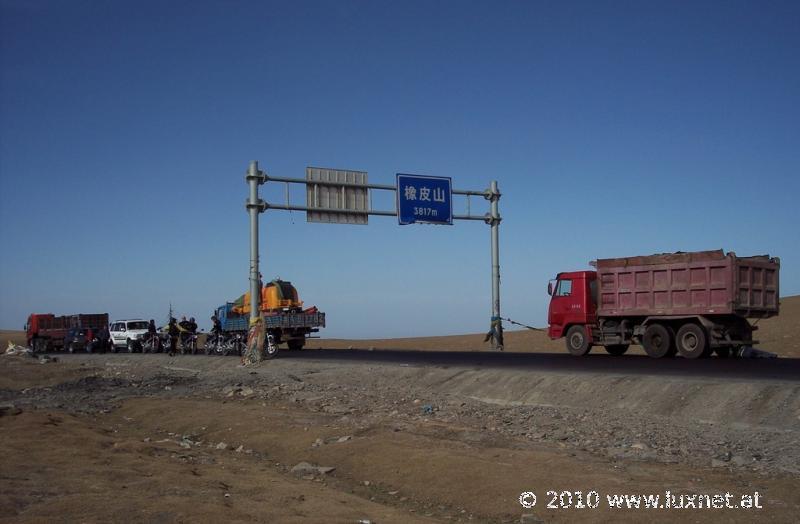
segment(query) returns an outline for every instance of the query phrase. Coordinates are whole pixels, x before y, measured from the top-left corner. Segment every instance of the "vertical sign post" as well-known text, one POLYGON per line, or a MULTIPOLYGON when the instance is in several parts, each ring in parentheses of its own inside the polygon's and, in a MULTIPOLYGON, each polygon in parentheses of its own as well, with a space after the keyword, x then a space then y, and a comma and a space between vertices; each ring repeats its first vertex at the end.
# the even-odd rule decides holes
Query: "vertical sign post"
POLYGON ((490 201, 490 214, 489 223, 491 231, 491 253, 492 275, 492 308, 491 331, 493 348, 502 350, 504 345, 503 335, 502 320, 500 316, 500 280, 499 257, 499 226, 501 219, 499 213, 499 200, 500 196, 497 181, 492 181, 487 197, 490 201))
POLYGON ((259 317, 260 289, 259 256, 259 220, 258 215, 263 209, 263 202, 259 199, 258 192, 258 185, 263 184, 266 180, 264 173, 258 169, 258 162, 253 160, 250 164, 245 178, 249 185, 249 198, 246 204, 250 220, 250 299, 251 303, 250 316, 251 321, 259 317))

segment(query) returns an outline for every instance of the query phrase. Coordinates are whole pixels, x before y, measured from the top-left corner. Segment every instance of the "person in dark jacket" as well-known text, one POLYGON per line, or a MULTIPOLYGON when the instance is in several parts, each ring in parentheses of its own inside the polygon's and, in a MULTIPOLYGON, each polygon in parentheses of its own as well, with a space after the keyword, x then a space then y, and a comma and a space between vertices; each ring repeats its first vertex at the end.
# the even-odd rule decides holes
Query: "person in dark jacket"
POLYGON ((221 322, 217 316, 213 315, 211 318, 212 324, 211 333, 214 334, 221 334, 222 332, 222 326, 221 322))
POLYGON ((176 319, 173 317, 171 317, 167 329, 169 337, 170 343, 170 348, 169 355, 174 356, 176 352, 177 348, 177 344, 178 338, 180 331, 178 327, 176 319))
POLYGON ((154 351, 162 351, 160 340, 158 336, 158 331, 154 319, 150 319, 148 326, 147 340, 149 341, 152 340, 151 344, 154 351))
POLYGON ((180 331, 179 335, 179 339, 181 343, 181 354, 183 354, 189 340, 190 336, 190 323, 184 315, 178 323, 178 326, 180 331))
POLYGON ((181 326, 184 331, 181 335, 182 337, 182 343, 181 352, 189 351, 193 354, 195 354, 197 349, 197 336, 196 332, 198 327, 194 317, 190 317, 188 321, 181 322, 181 326))
POLYGON ((219 344, 222 339, 223 330, 222 329, 222 325, 220 321, 216 315, 211 315, 212 326, 209 335, 209 339, 215 344, 219 344))
POLYGON ((110 336, 108 326, 104 324, 99 330, 97 336, 99 343, 99 347, 100 351, 105 352, 111 349, 110 346, 110 336))

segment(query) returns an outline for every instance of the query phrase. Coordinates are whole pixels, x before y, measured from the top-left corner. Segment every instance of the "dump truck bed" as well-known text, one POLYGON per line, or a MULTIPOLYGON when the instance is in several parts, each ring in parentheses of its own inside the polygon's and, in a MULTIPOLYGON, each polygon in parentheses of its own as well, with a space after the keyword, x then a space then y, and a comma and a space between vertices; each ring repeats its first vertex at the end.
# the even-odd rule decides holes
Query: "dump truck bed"
POLYGON ((767 256, 738 257, 732 252, 726 254, 721 250, 686 253, 676 253, 636 257, 596 260, 598 316, 707 315, 734 315, 751 318, 766 318, 779 314, 779 259, 767 256))
POLYGON ((84 328, 99 329, 104 326, 108 327, 109 321, 109 317, 107 313, 101 314, 84 314, 70 315, 68 323, 71 328, 84 328))

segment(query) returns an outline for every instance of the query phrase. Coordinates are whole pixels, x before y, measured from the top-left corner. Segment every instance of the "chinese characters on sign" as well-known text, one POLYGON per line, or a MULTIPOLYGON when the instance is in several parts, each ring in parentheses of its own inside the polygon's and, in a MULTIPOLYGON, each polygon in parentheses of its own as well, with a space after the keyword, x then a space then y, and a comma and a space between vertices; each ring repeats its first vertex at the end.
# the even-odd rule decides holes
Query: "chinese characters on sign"
POLYGON ((439 177, 397 174, 397 206, 399 225, 418 223, 445 224, 452 225, 452 190, 451 177, 439 177))

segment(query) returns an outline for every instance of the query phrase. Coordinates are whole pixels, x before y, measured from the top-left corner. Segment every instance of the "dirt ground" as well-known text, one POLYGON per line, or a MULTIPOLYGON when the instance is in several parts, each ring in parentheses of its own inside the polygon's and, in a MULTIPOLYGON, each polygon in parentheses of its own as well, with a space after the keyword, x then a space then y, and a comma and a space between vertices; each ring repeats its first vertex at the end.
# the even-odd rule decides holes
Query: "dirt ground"
POLYGON ((800 506, 800 385, 797 381, 729 382, 691 378, 623 377, 603 373, 576 375, 509 369, 479 369, 454 363, 434 366, 314 358, 313 350, 296 357, 279 359, 243 368, 237 358, 127 354, 59 355, 54 363, 21 356, 0 356, 0 431, 4 447, 0 470, 0 520, 13 522, 106 521, 188 522, 249 521, 286 522, 621 522, 689 520, 719 522, 795 522, 800 506), (761 509, 611 509, 606 498, 609 494, 664 494, 666 490, 683 494, 759 494, 761 509), (599 494, 598 508, 547 509, 548 490, 599 494), (524 509, 517 499, 527 490, 537 495, 537 506, 524 509))

